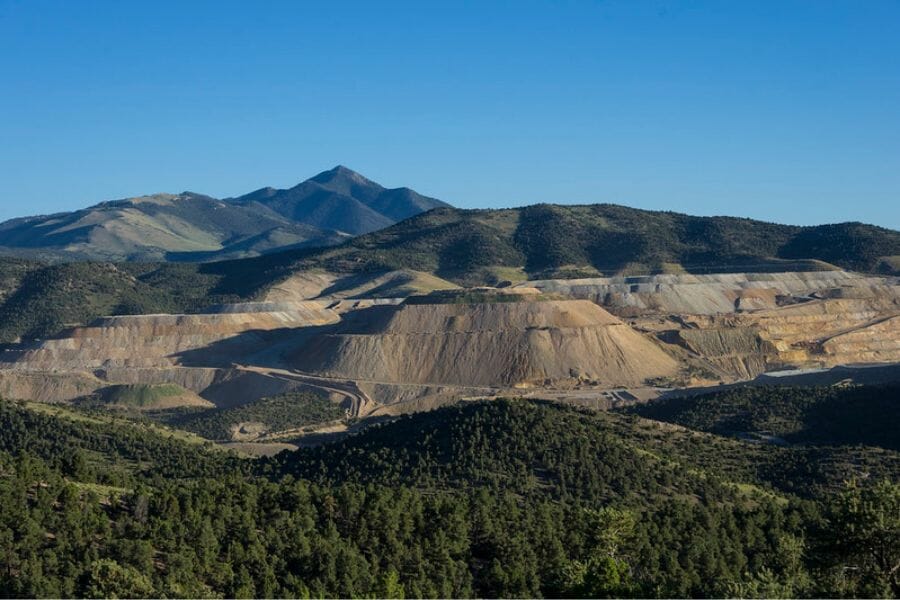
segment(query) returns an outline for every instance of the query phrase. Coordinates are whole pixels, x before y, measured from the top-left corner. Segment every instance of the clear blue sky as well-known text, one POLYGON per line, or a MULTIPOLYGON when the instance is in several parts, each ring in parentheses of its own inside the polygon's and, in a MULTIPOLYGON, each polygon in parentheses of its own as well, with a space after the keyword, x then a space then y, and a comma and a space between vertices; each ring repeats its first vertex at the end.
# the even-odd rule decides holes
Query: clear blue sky
POLYGON ((73 209, 104 200, 155 192, 191 190, 218 196, 238 195, 266 185, 286 187, 340 162, 389 187, 405 185, 463 207, 500 207, 542 202, 608 202, 701 214, 730 214, 793 223, 861 220, 900 229, 900 2, 893 0, 720 1, 396 2, 121 2, 0 0, 0 218, 73 209))

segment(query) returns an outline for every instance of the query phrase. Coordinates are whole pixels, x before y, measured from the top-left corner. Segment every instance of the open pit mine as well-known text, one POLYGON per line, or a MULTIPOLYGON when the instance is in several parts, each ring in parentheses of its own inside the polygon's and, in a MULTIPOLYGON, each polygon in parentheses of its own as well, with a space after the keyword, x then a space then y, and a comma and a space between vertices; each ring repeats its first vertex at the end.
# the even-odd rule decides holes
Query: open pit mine
MULTIPOLYGON (((200 314, 113 316, 5 352, 0 363, 0 396, 57 404, 104 398, 112 388, 167 389, 165 402, 145 404, 146 409, 190 407, 194 410, 236 407, 287 392, 308 391, 322 395, 343 408, 346 419, 291 433, 295 436, 347 431, 362 420, 430 409, 449 402, 506 395, 552 398, 600 407, 656 397, 674 389, 699 388, 750 381, 789 382, 795 377, 833 382, 835 366, 843 369, 839 379, 861 377, 874 365, 900 364, 900 280, 840 271, 680 275, 530 281, 502 288, 461 289, 429 275, 405 272, 346 277, 299 275, 275 287, 263 301, 212 307, 200 314)), ((259 439, 278 439, 271 430, 259 439)))

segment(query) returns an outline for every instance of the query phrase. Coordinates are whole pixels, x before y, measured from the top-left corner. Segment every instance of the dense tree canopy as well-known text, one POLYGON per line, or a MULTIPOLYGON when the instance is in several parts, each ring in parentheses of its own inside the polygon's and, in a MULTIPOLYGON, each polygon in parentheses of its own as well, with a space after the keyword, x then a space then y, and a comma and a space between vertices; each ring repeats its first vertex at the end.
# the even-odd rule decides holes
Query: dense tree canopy
MULTIPOLYGON (((797 482, 799 495, 756 473, 769 451, 780 453, 787 449, 668 427, 633 416, 595 413, 530 400, 470 403, 403 418, 338 442, 256 461, 236 457, 161 427, 103 415, 0 402, 0 596, 172 597, 335 596, 349 597, 496 596, 897 596, 898 487, 896 473, 833 491, 816 469, 797 482), (750 450, 744 457, 725 459, 743 448, 750 450)), ((848 479, 858 473, 851 464, 842 465, 848 479)))

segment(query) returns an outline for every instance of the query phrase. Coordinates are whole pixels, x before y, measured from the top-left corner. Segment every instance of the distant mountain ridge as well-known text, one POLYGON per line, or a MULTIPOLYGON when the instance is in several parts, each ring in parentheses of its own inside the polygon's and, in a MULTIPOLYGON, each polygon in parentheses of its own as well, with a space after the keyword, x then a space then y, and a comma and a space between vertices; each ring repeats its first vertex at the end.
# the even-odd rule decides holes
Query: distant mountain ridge
POLYGON ((368 233, 391 225, 409 217, 432 209, 450 206, 439 200, 423 196, 408 188, 387 189, 344 166, 339 166, 331 170, 322 173, 289 189, 264 188, 231 200, 235 205, 261 204, 283 217, 325 229, 335 230, 357 235, 368 233))
POLYGON ((288 190, 265 188, 237 198, 219 199, 197 193, 159 194, 104 202, 78 211, 14 219, 0 224, 0 254, 40 260, 167 261, 204 261, 252 257, 277 250, 338 245, 356 235, 373 231, 432 208, 449 206, 441 201, 423 196, 407 188, 387 189, 342 165, 316 176, 288 190))
POLYGON ((493 285, 505 280, 590 277, 685 272, 702 273, 764 271, 802 271, 839 268, 890 275, 900 274, 900 232, 864 223, 845 223, 815 226, 791 226, 733 217, 699 217, 667 211, 650 211, 609 204, 579 205, 540 204, 519 208, 492 210, 435 209, 335 247, 292 251, 259 258, 253 271, 266 281, 310 268, 336 273, 371 273, 406 269, 430 273, 462 285, 493 285))

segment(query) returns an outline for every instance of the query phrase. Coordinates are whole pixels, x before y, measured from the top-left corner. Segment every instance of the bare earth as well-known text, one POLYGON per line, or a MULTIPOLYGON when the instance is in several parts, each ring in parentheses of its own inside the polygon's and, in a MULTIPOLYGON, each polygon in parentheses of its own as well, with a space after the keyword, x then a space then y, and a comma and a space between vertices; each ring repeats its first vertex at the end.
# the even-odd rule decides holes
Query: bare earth
MULTIPOLYGON (((453 285, 425 273, 399 272, 347 277, 324 273, 302 273, 273 288, 262 302, 216 307, 204 314, 108 317, 50 339, 5 352, 0 363, 0 396, 44 402, 70 402, 115 385, 176 385, 184 388, 183 401, 195 405, 234 406, 291 390, 308 389, 322 392, 345 409, 348 418, 376 418, 429 409, 450 402, 512 394, 542 397, 600 408, 644 400, 676 388, 721 385, 750 380, 773 381, 764 373, 791 369, 797 376, 834 384, 836 365, 900 363, 900 284, 898 280, 838 271, 801 273, 690 275, 531 281, 505 291, 505 301, 453 301, 453 285), (449 289, 447 300, 404 303, 403 297, 449 289), (522 300, 509 301, 514 290, 522 300)), ((248 426, 241 445, 266 442, 252 451, 267 452, 296 446, 276 440, 280 433, 248 426)), ((299 437, 346 433, 347 424, 332 423, 294 433, 299 437)))

